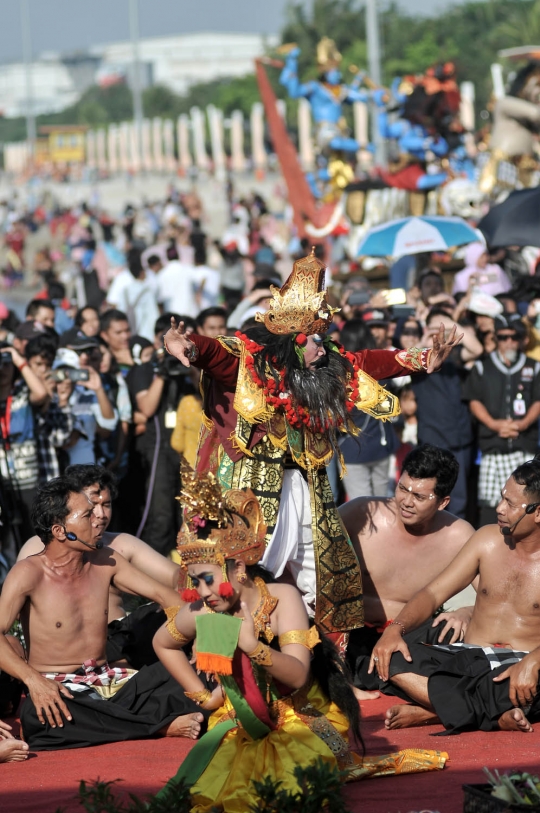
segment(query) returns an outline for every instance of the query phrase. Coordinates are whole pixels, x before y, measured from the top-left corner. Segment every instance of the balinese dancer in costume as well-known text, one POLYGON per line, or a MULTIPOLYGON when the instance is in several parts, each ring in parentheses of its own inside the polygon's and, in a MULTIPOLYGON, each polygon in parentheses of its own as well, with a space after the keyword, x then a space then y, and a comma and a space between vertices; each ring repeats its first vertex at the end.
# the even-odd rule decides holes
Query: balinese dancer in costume
POLYGON ((354 406, 383 420, 397 414, 397 400, 376 382, 409 371, 435 372, 459 340, 454 329, 445 341, 443 328, 434 341, 433 350, 414 348, 407 351, 370 350, 349 354, 324 335, 335 311, 325 301, 325 267, 313 254, 295 263, 292 274, 280 290, 274 288, 269 311, 256 317, 261 324, 233 337, 206 338, 195 333, 185 337, 183 325, 174 325, 165 336, 165 348, 186 366, 193 364, 203 370, 203 422, 197 465, 197 472, 213 471, 224 488, 251 488, 260 502, 267 531, 263 565, 278 578, 287 567, 317 623, 326 633, 344 632, 363 625, 361 577, 358 562, 335 506, 325 467, 338 449, 337 438, 340 431, 358 433, 348 415, 354 406))
POLYGON ((266 527, 258 501, 250 489, 222 491, 211 472, 197 479, 184 461, 182 468, 183 497, 186 523, 178 538, 179 559, 191 585, 181 596, 188 604, 167 611, 170 621, 157 632, 153 642, 160 660, 202 710, 213 710, 206 735, 195 746, 168 787, 183 779, 192 786, 193 813, 214 810, 247 811, 256 800, 251 780, 269 776, 281 781, 284 788, 299 791, 293 768, 321 760, 346 772, 348 779, 443 768, 447 754, 413 749, 369 760, 350 751, 346 735, 350 727, 360 743, 359 708, 346 677, 337 649, 310 624, 300 593, 290 585, 264 582, 262 569, 256 566, 265 551, 266 527), (215 673, 219 682, 213 690, 206 687, 192 668, 182 648, 196 638, 197 670, 215 673))

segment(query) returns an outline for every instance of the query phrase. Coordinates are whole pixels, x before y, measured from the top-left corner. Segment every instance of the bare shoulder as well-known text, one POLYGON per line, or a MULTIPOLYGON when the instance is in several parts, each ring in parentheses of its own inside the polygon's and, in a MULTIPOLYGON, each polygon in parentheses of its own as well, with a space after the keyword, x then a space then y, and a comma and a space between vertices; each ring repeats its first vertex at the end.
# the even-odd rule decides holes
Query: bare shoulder
POLYGON ((299 629, 309 629, 309 621, 308 617, 301 594, 295 586, 285 584, 271 583, 267 585, 270 594, 279 600, 275 613, 273 616, 274 621, 272 625, 275 631, 279 634, 290 630, 299 629))
POLYGON ((130 554, 140 547, 148 547, 143 541, 131 534, 125 532, 113 533, 106 532, 103 536, 104 544, 111 549, 118 552, 127 559, 129 560, 130 554))
POLYGON ((484 553, 492 551, 500 546, 501 540, 500 528, 496 525, 486 525, 475 531, 466 542, 464 546, 464 550, 472 551, 476 552, 480 555, 484 553))
POLYGON ((41 539, 36 535, 27 540, 22 547, 17 557, 17 562, 19 562, 34 554, 44 552, 45 547, 41 539))
POLYGON ((195 635, 196 623, 196 617, 209 614, 208 610, 205 605, 202 599, 195 602, 187 604, 183 604, 178 611, 175 617, 175 625, 179 631, 186 635, 195 635))
POLYGON ((43 569, 42 562, 40 557, 30 557, 15 563, 9 572, 4 583, 2 593, 2 597, 10 591, 28 593, 38 585, 43 576, 43 569))
POLYGON ((395 516, 394 502, 393 498, 376 498, 358 497, 346 503, 339 508, 339 512, 349 535, 354 536, 361 534, 371 533, 377 529, 377 521, 387 523, 395 516))
POLYGON ((148 553, 150 555, 160 555, 149 545, 139 538, 131 534, 124 532, 120 532, 116 534, 104 534, 104 543, 111 549, 119 553, 130 562, 132 556, 148 553))
POLYGON ((475 532, 474 527, 467 521, 454 515, 447 511, 442 511, 440 514, 440 528, 445 534, 445 538, 457 546, 461 546, 471 538, 475 532))
POLYGON ((297 588, 292 585, 272 582, 267 585, 269 593, 273 596, 277 598, 285 604, 285 603, 289 604, 291 602, 302 601, 301 594, 297 588))

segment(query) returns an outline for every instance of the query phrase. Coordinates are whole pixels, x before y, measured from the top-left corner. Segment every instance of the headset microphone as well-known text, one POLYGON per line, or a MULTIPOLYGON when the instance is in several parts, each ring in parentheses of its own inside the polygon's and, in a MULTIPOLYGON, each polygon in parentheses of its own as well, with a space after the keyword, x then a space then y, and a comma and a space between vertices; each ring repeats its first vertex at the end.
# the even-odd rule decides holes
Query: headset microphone
POLYGON ((500 528, 503 536, 507 537, 511 537, 514 532, 517 526, 526 515, 533 513, 536 507, 540 505, 540 501, 536 503, 532 503, 527 505, 523 514, 513 525, 500 528))
POLYGON ((99 541, 94 545, 92 545, 79 538, 75 533, 71 532, 66 532, 66 538, 70 541, 79 541, 84 544, 91 549, 103 549, 103 542, 99 541))

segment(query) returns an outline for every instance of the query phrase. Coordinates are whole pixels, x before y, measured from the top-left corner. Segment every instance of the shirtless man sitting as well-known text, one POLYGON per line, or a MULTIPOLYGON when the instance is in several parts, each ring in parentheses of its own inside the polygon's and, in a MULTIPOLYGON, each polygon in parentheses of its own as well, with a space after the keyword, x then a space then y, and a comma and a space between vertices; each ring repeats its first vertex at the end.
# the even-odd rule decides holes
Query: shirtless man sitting
POLYGON ((29 695, 21 708, 21 727, 30 749, 41 750, 75 747, 161 735, 197 738, 204 718, 195 703, 186 697, 176 682, 159 662, 139 671, 109 668, 105 656, 110 586, 147 597, 163 607, 178 606, 178 594, 135 568, 110 547, 101 547, 99 530, 93 524, 94 506, 85 493, 75 491, 69 478, 61 477, 50 481, 39 490, 33 508, 33 523, 45 547, 43 551, 15 564, 5 580, 0 599, 0 649, 0 668, 26 684, 29 695), (17 653, 4 636, 20 613, 27 648, 26 659, 17 653))
POLYGON ((376 672, 385 691, 408 699, 414 705, 394 706, 387 711, 386 725, 389 729, 439 722, 453 732, 475 729, 488 730, 505 729, 532 732, 530 721, 540 720, 540 461, 534 460, 518 466, 505 484, 497 510, 498 525, 484 526, 475 533, 445 570, 412 598, 396 618, 396 624, 387 628, 372 652, 370 671, 376 672), (419 627, 436 608, 471 582, 478 574, 479 582, 474 610, 462 644, 449 647, 415 644, 408 646, 401 634, 419 627))
MULTIPOLYGON (((470 524, 445 510, 458 475, 458 464, 451 452, 425 443, 410 452, 405 459, 394 498, 357 498, 340 507, 341 515, 358 557, 362 573, 365 626, 351 633, 346 655, 358 688, 375 689, 378 681, 368 673, 369 657, 385 627, 395 619, 410 599, 450 563, 475 531, 470 524)), ((473 604, 474 591, 471 587, 469 595, 450 605, 454 612, 440 614, 434 619, 430 618, 418 633, 419 639, 428 642, 442 641, 448 638, 452 643, 464 636, 473 607, 461 607, 465 603, 473 604)))
MULTIPOLYGON (((84 492, 94 505, 93 523, 99 540, 106 546, 119 553, 136 568, 160 583, 177 590, 180 567, 156 551, 140 539, 130 534, 106 532, 112 517, 112 500, 117 495, 114 474, 99 465, 74 465, 67 468, 65 476, 72 481, 74 490, 84 492)), ((167 619, 159 606, 154 603, 139 607, 128 615, 123 605, 122 593, 112 583, 109 594, 107 656, 108 664, 129 666, 135 669, 158 662, 152 644, 152 637, 167 619)), ((18 556, 17 562, 45 549, 41 540, 37 535, 30 538, 23 546, 18 556)))

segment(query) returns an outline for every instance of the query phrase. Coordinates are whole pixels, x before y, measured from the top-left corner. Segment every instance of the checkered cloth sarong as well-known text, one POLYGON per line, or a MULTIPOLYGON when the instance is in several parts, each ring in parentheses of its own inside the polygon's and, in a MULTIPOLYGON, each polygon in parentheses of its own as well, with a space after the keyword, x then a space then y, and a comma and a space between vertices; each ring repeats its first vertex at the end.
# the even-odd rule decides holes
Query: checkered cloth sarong
POLYGON ((497 453, 482 455, 480 466, 478 488, 478 500, 480 504, 495 507, 500 500, 502 488, 514 470, 523 463, 530 460, 532 456, 530 452, 516 451, 507 454, 497 453))
POLYGON ((496 669, 503 665, 510 666, 511 664, 520 662, 528 653, 527 651, 518 651, 503 647, 478 647, 473 644, 459 643, 445 645, 441 644, 434 645, 434 648, 456 653, 461 649, 481 649, 486 656, 490 664, 491 670, 496 669))
POLYGON ((130 678, 137 674, 136 670, 119 667, 111 667, 106 663, 98 667, 96 659, 89 659, 83 663, 79 669, 72 673, 43 673, 44 677, 64 684, 71 691, 79 692, 93 690, 95 696, 104 699, 108 699, 121 689, 130 678))

